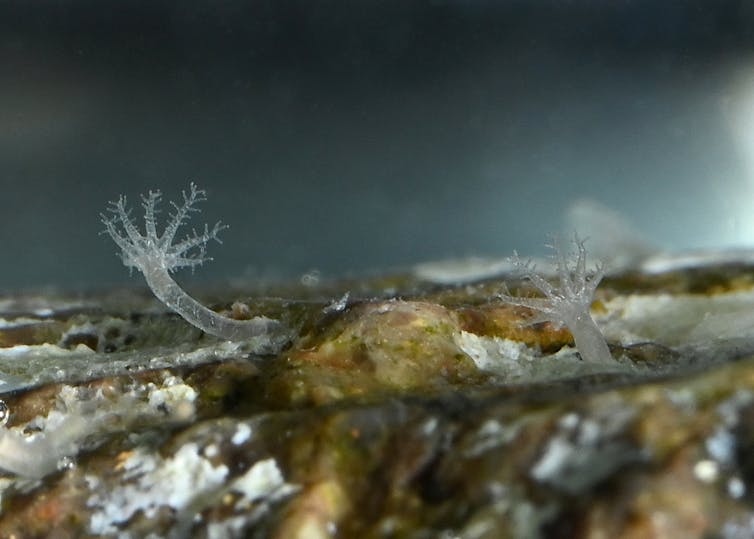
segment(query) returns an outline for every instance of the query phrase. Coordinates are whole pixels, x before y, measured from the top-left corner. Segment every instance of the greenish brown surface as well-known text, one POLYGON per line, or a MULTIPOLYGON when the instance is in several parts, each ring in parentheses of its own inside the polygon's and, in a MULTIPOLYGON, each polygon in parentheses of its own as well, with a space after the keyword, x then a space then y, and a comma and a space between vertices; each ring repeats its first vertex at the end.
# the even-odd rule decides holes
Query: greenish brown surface
MULTIPOLYGON (((754 533, 754 330, 745 324, 754 267, 704 267, 645 277, 635 273, 610 276, 599 289, 593 311, 608 338, 615 365, 585 366, 573 348, 569 331, 546 324, 525 325, 532 313, 499 302, 500 280, 450 287, 419 282, 407 275, 264 291, 219 289, 202 295, 218 310, 240 319, 261 312, 298 328, 298 337, 276 357, 251 357, 241 343, 223 343, 192 328, 145 295, 115 291, 72 298, 60 293, 3 298, 0 333, 0 376, 10 384, 2 397, 11 409, 9 428, 53 432, 40 418, 77 413, 97 418, 97 425, 56 472, 37 480, 3 474, 0 537, 257 537, 291 538, 364 537, 558 538, 751 537, 754 533), (254 472, 277 468, 280 476, 254 495, 246 488, 254 472), (732 337, 705 338, 724 322, 732 337)), ((507 280, 512 293, 533 293, 522 284, 507 280)))

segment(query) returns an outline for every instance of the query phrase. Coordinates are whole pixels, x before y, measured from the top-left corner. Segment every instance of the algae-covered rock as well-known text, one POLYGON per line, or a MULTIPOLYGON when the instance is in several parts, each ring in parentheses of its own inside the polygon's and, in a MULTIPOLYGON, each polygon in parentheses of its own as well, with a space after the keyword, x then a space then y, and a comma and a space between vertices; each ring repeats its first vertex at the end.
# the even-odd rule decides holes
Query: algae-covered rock
POLYGON ((517 293, 528 293, 524 285, 507 276, 474 283, 428 283, 407 275, 267 291, 264 301, 254 301, 254 290, 215 290, 202 298, 235 319, 260 314, 274 316, 295 330, 294 340, 277 355, 256 356, 246 342, 225 342, 194 329, 143 294, 113 292, 70 298, 64 294, 22 295, 0 299, 0 391, 9 413, 0 442, 0 537, 270 537, 277 538, 382 537, 434 538, 623 537, 754 537, 754 322, 753 268, 740 265, 678 269, 663 275, 631 272, 608 277, 598 290, 592 314, 607 339, 614 362, 605 365, 583 362, 567 329, 536 322, 529 310, 505 304, 498 296, 504 281, 517 293), (27 450, 8 454, 5 443, 27 450))

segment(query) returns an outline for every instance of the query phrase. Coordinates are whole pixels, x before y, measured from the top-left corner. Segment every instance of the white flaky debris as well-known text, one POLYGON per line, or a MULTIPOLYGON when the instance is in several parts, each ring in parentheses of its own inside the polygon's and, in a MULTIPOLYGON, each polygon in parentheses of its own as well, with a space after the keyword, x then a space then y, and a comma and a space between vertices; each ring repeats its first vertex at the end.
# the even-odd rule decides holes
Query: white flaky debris
POLYGON ((537 480, 543 482, 547 482, 556 479, 561 470, 574 460, 578 460, 580 454, 579 447, 571 442, 562 437, 556 437, 550 440, 545 452, 531 469, 531 476, 537 480))
POLYGON ((134 514, 141 511, 147 519, 154 517, 160 508, 166 506, 180 512, 196 499, 219 488, 225 482, 229 469, 224 465, 215 466, 206 458, 201 455, 200 448, 194 443, 188 443, 183 446, 171 458, 163 458, 159 455, 137 451, 124 462, 125 476, 128 482, 116 488, 96 493, 89 498, 88 506, 94 508, 89 525, 89 532, 98 535, 117 533, 119 524, 127 522, 134 514))
POLYGON ((150 406, 163 410, 169 414, 177 417, 187 419, 194 416, 195 410, 194 402, 199 395, 191 386, 184 384, 180 378, 172 376, 166 379, 161 387, 157 387, 149 383, 149 392, 148 401, 150 406))
POLYGON ((81 344, 72 349, 63 348, 53 344, 45 343, 38 345, 17 345, 10 347, 0 349, 0 360, 28 359, 30 356, 57 357, 64 357, 84 353, 93 354, 94 352, 88 346, 81 344))
POLYGON ((620 372, 627 369, 616 361, 611 364, 600 364, 582 361, 574 347, 565 346, 555 353, 543 354, 537 348, 529 347, 523 342, 497 337, 480 336, 470 332, 462 331, 454 335, 455 343, 461 351, 471 358, 479 370, 495 375, 502 383, 515 383, 522 382, 528 384, 539 381, 551 381, 558 378, 566 378, 595 372, 620 372))
POLYGON ((522 363, 530 362, 534 357, 531 349, 521 342, 495 337, 483 337, 463 330, 456 338, 456 343, 462 351, 472 359, 478 369, 507 377, 514 377, 524 374, 526 370, 522 363))
POLYGON ((539 458, 530 469, 530 476, 537 481, 551 485, 573 494, 581 492, 610 474, 619 467, 629 462, 640 461, 645 457, 624 435, 629 428, 635 412, 619 399, 606 398, 599 409, 585 416, 573 412, 565 414, 558 422, 556 431, 545 446, 539 458))
POLYGON ((103 353, 95 352, 85 345, 80 344, 70 350, 53 344, 31 345, 19 345, 0 349, 0 391, 6 392, 51 383, 62 383, 79 382, 122 374, 124 372, 134 373, 158 369, 196 366, 233 357, 241 357, 250 352, 246 342, 222 341, 187 352, 183 351, 179 348, 160 354, 146 354, 141 351, 131 351, 116 353, 103 353))
POLYGON ((754 513, 749 512, 741 516, 732 518, 723 524, 720 535, 721 539, 751 539, 754 535, 754 513))
POLYGON ((325 306, 322 311, 325 314, 332 314, 344 311, 348 304, 348 301, 350 296, 350 292, 346 292, 339 298, 332 301, 325 306))
POLYGON ((207 539, 234 539, 243 537, 243 531, 248 525, 248 519, 243 515, 238 515, 240 516, 231 517, 219 522, 210 522, 207 526, 207 539))
POLYGON ((239 513, 220 521, 207 523, 207 538, 212 539, 235 539, 249 536, 243 532, 268 513, 272 504, 281 500, 298 491, 300 487, 286 483, 274 459, 268 458, 257 462, 244 474, 233 481, 227 490, 240 495, 233 509, 239 513))
POLYGON ((748 290, 712 295, 682 294, 650 294, 617 296, 604 302, 605 314, 598 317, 602 329, 608 339, 627 345, 651 341, 670 346, 723 339, 754 336, 754 315, 751 307, 754 303, 754 291, 748 290))
POLYGON ((270 501, 275 501, 291 494, 298 490, 297 486, 286 483, 273 457, 257 462, 244 474, 233 481, 229 489, 242 495, 235 505, 236 509, 241 509, 261 500, 270 501))
POLYGON ((521 423, 515 423, 511 425, 505 425, 494 419, 487 419, 479 428, 472 439, 472 444, 464 450, 464 456, 471 458, 478 457, 486 452, 507 444, 513 441, 517 435, 521 427, 521 423))
POLYGON ((101 391, 92 391, 65 385, 59 390, 56 406, 45 415, 35 417, 26 423, 7 428, 0 426, 0 468, 17 475, 32 478, 40 478, 58 469, 60 462, 72 462, 85 445, 90 448, 95 447, 99 440, 105 440, 109 432, 122 430, 134 422, 150 416, 166 417, 173 421, 186 421, 193 417, 196 391, 177 377, 168 377, 160 387, 154 385, 136 386, 127 392, 111 398, 105 397, 101 391), (27 436, 27 430, 35 433, 27 436))
MULTIPOLYGON (((169 508, 176 516, 168 537, 185 537, 200 519, 202 512, 216 506, 225 505, 230 494, 236 500, 232 508, 233 513, 223 520, 209 522, 206 526, 207 536, 216 539, 243 537, 244 530, 269 512, 271 505, 299 490, 298 486, 287 483, 275 460, 270 458, 257 461, 243 475, 233 478, 227 465, 218 461, 221 452, 215 443, 204 447, 193 441, 180 447, 172 456, 163 456, 156 450, 137 449, 116 467, 121 475, 114 487, 101 482, 88 482, 91 492, 87 504, 92 510, 88 531, 94 535, 114 535, 129 537, 119 531, 134 515, 140 514, 147 519, 154 518, 162 508, 169 508)), ((231 440, 247 440, 253 431, 244 423, 240 423, 231 440)), ((183 385, 180 380, 168 378, 165 383, 166 388, 175 388, 183 385)))
POLYGON ((0 329, 4 329, 20 327, 32 325, 41 324, 46 321, 42 318, 35 318, 22 316, 20 317, 6 318, 0 317, 0 329))
POLYGON ((230 441, 235 445, 240 445, 246 442, 250 437, 252 433, 251 427, 245 423, 239 423, 235 432, 230 441))

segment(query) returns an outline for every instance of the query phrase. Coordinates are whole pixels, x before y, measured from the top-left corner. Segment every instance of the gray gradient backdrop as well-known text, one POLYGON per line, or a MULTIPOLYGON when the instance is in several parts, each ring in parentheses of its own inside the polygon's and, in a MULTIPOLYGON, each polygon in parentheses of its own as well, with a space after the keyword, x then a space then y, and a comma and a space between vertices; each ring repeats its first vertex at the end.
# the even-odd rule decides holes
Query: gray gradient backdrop
POLYGON ((214 1, 71 2, 0 1, 0 291, 52 285, 75 288, 130 282, 108 239, 99 235, 98 215, 108 200, 158 187, 171 199, 192 179, 209 191, 202 218, 229 224, 221 245, 210 246, 215 260, 194 277, 215 282, 243 276, 293 276, 317 267, 325 276, 399 267, 423 260, 470 255, 504 256, 513 250, 536 254, 548 233, 562 229, 562 213, 575 200, 586 197, 618 210, 652 241, 669 248, 754 245, 754 16, 749 1, 543 1, 214 1))

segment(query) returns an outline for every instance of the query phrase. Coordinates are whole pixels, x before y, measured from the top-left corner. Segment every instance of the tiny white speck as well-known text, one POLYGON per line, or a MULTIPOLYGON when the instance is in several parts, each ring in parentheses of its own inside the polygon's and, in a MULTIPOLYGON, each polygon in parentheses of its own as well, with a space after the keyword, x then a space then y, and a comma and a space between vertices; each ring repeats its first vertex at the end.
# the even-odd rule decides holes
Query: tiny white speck
POLYGON ((249 439, 251 435, 251 428, 247 424, 243 423, 238 423, 236 431, 232 437, 231 440, 234 445, 241 445, 249 439))
POLYGON ((340 299, 334 300, 324 307, 323 313, 328 314, 344 311, 343 310, 347 307, 350 294, 350 292, 346 292, 340 299))
POLYGON ((705 483, 711 483, 717 480, 719 473, 719 468, 717 462, 707 459, 701 460, 694 465, 693 471, 696 478, 705 483))
POLYGON ((736 477, 732 477, 728 482, 727 487, 728 493, 732 498, 737 499, 741 498, 746 492, 746 488, 744 482, 740 478, 736 477))
POLYGON ((720 426, 705 442, 705 446, 710 456, 719 462, 724 463, 730 463, 734 459, 734 455, 736 442, 734 435, 728 430, 720 426))
POLYGON ((559 424, 562 428, 570 430, 575 428, 578 424, 580 419, 578 414, 572 412, 565 415, 559 420, 559 424))
POLYGON ((425 423, 422 427, 422 433, 427 436, 431 435, 436 429, 438 425, 438 421, 437 418, 431 418, 425 422, 425 423))
POLYGON ((532 477, 539 481, 547 481, 553 479, 568 463, 577 453, 577 449, 567 440, 560 437, 555 437, 550 442, 546 451, 532 468, 531 473, 532 477))

